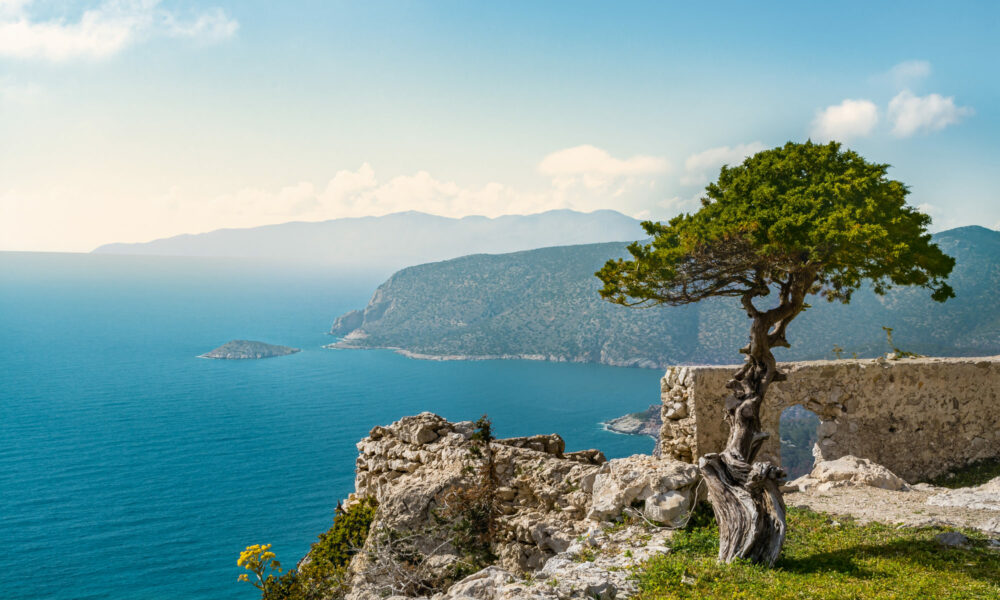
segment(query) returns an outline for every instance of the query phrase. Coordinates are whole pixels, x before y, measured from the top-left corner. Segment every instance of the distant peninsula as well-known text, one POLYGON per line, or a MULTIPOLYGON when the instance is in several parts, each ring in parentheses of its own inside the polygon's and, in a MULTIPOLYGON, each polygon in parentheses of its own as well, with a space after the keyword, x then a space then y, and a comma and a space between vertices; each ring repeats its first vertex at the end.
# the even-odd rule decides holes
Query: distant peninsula
MULTIPOLYGON (((442 360, 461 359, 513 358, 602 364, 662 369, 674 364, 725 364, 739 361, 736 349, 745 342, 747 319, 733 299, 716 299, 694 305, 637 311, 606 302, 599 296, 600 283, 593 273, 609 258, 627 255, 625 242, 551 247, 502 255, 481 254, 401 269, 377 288, 366 308, 348 312, 335 321, 329 333, 340 338, 328 348, 388 348, 412 357, 442 360)), ((892 327, 897 345, 915 353, 942 356, 992 355, 1000 352, 1000 308, 994 300, 1000 285, 1000 232, 975 226, 938 232, 933 239, 958 262, 949 280, 958 297, 940 306, 918 289, 895 289, 882 298, 866 287, 855 293, 850 305, 833 305, 821 311, 806 311, 790 334, 791 349, 781 352, 780 360, 807 360, 833 357, 835 346, 848 355, 877 356, 889 350, 882 326, 892 327)))
POLYGON ((301 349, 255 341, 245 340, 232 340, 213 350, 199 356, 199 358, 224 359, 236 360, 245 359, 261 359, 288 355, 300 352, 301 349))

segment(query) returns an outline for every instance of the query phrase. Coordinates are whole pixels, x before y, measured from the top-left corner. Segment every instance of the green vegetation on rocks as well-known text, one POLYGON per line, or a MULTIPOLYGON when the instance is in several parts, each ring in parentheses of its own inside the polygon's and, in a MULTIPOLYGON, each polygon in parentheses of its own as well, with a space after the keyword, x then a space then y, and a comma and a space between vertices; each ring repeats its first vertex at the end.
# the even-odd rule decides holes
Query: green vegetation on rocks
POLYGON ((239 565, 244 567, 254 575, 241 574, 240 581, 250 581, 261 591, 261 600, 333 600, 343 597, 347 590, 347 568, 352 558, 363 547, 375 516, 377 504, 372 498, 364 498, 345 511, 338 507, 332 527, 320 536, 298 568, 281 573, 280 563, 274 561, 275 555, 269 551, 270 545, 249 546, 240 556, 239 565))
POLYGON ((370 498, 365 498, 355 504, 347 510, 338 510, 332 526, 327 532, 320 534, 318 542, 314 543, 309 554, 310 562, 315 563, 327 563, 334 567, 344 567, 363 545, 366 539, 377 508, 376 502, 370 498))

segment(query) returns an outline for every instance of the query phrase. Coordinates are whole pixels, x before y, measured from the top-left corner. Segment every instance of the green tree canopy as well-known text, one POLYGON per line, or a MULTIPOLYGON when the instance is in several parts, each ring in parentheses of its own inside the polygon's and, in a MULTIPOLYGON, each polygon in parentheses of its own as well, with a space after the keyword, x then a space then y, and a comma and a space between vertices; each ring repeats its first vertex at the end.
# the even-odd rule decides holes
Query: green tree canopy
POLYGON ((916 285, 931 289, 934 300, 943 301, 955 295, 945 280, 955 263, 933 243, 927 229, 931 218, 906 204, 907 186, 887 177, 888 165, 871 163, 836 143, 821 145, 805 142, 760 152, 734 167, 723 167, 716 182, 708 186, 699 212, 677 216, 666 224, 642 223, 652 242, 630 244, 631 259, 610 260, 596 275, 604 282, 601 297, 622 305, 685 304, 716 296, 738 296, 751 322, 745 362, 726 386, 734 392, 725 402, 725 417, 730 430, 725 450, 700 456, 699 463, 720 528, 719 559, 728 562, 738 558, 773 566, 784 542, 786 527, 780 484, 786 474, 776 464, 754 461, 768 435, 761 431, 760 410, 770 383, 785 380, 770 349, 787 344, 785 328, 806 306, 805 297, 818 293, 830 300, 847 303, 864 280, 870 280, 878 295, 897 285, 916 285), (774 291, 779 299, 765 310, 753 301, 774 291))
POLYGON ((888 165, 871 163, 836 144, 790 143, 758 153, 736 167, 723 167, 717 182, 708 185, 700 211, 675 217, 666 223, 643 222, 644 229, 653 239, 650 244, 634 243, 628 249, 634 258, 610 261, 596 274, 605 283, 600 295, 613 302, 628 305, 692 303, 711 296, 767 296, 770 286, 782 286, 801 275, 811 280, 806 291, 846 303, 865 278, 871 281, 876 293, 882 294, 895 285, 915 285, 930 288, 934 299, 942 302, 954 294, 945 280, 955 262, 932 243, 927 228, 931 218, 905 203, 908 190, 903 183, 887 178, 888 165))

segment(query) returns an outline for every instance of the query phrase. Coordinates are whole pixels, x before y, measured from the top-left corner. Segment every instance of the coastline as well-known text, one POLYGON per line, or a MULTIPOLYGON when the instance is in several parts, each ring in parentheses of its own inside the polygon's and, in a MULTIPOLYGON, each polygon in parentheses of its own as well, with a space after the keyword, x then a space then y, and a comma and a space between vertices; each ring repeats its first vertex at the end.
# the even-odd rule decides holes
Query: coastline
POLYGON ((322 346, 323 349, 341 350, 390 350, 411 359, 438 361, 526 360, 548 362, 592 364, 626 368, 637 368, 665 370, 669 365, 657 363, 648 359, 637 358, 627 361, 611 361, 605 360, 595 361, 580 357, 569 357, 553 355, 533 354, 472 355, 456 354, 439 355, 417 352, 398 347, 382 346, 365 346, 346 343, 342 340, 322 346))
POLYGON ((649 437, 658 442, 660 438, 660 431, 662 427, 661 411, 662 405, 658 403, 651 405, 645 410, 617 417, 601 423, 602 427, 607 431, 617 434, 643 436, 649 437))

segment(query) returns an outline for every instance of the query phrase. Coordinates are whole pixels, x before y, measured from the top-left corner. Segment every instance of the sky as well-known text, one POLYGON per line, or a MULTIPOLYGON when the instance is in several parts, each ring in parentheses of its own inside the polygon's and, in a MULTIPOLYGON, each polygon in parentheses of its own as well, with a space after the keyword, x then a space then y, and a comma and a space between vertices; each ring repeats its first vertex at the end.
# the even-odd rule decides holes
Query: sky
POLYGON ((223 228, 417 211, 447 216, 525 214, 563 208, 585 211, 609 209, 655 221, 695 209, 701 192, 722 166, 790 140, 840 141, 873 162, 892 164, 890 175, 911 187, 910 203, 933 216, 935 230, 973 224, 1000 229, 1000 2, 600 2, 336 1, 0 0, 0 250, 88 251, 103 243, 140 241, 223 228))

